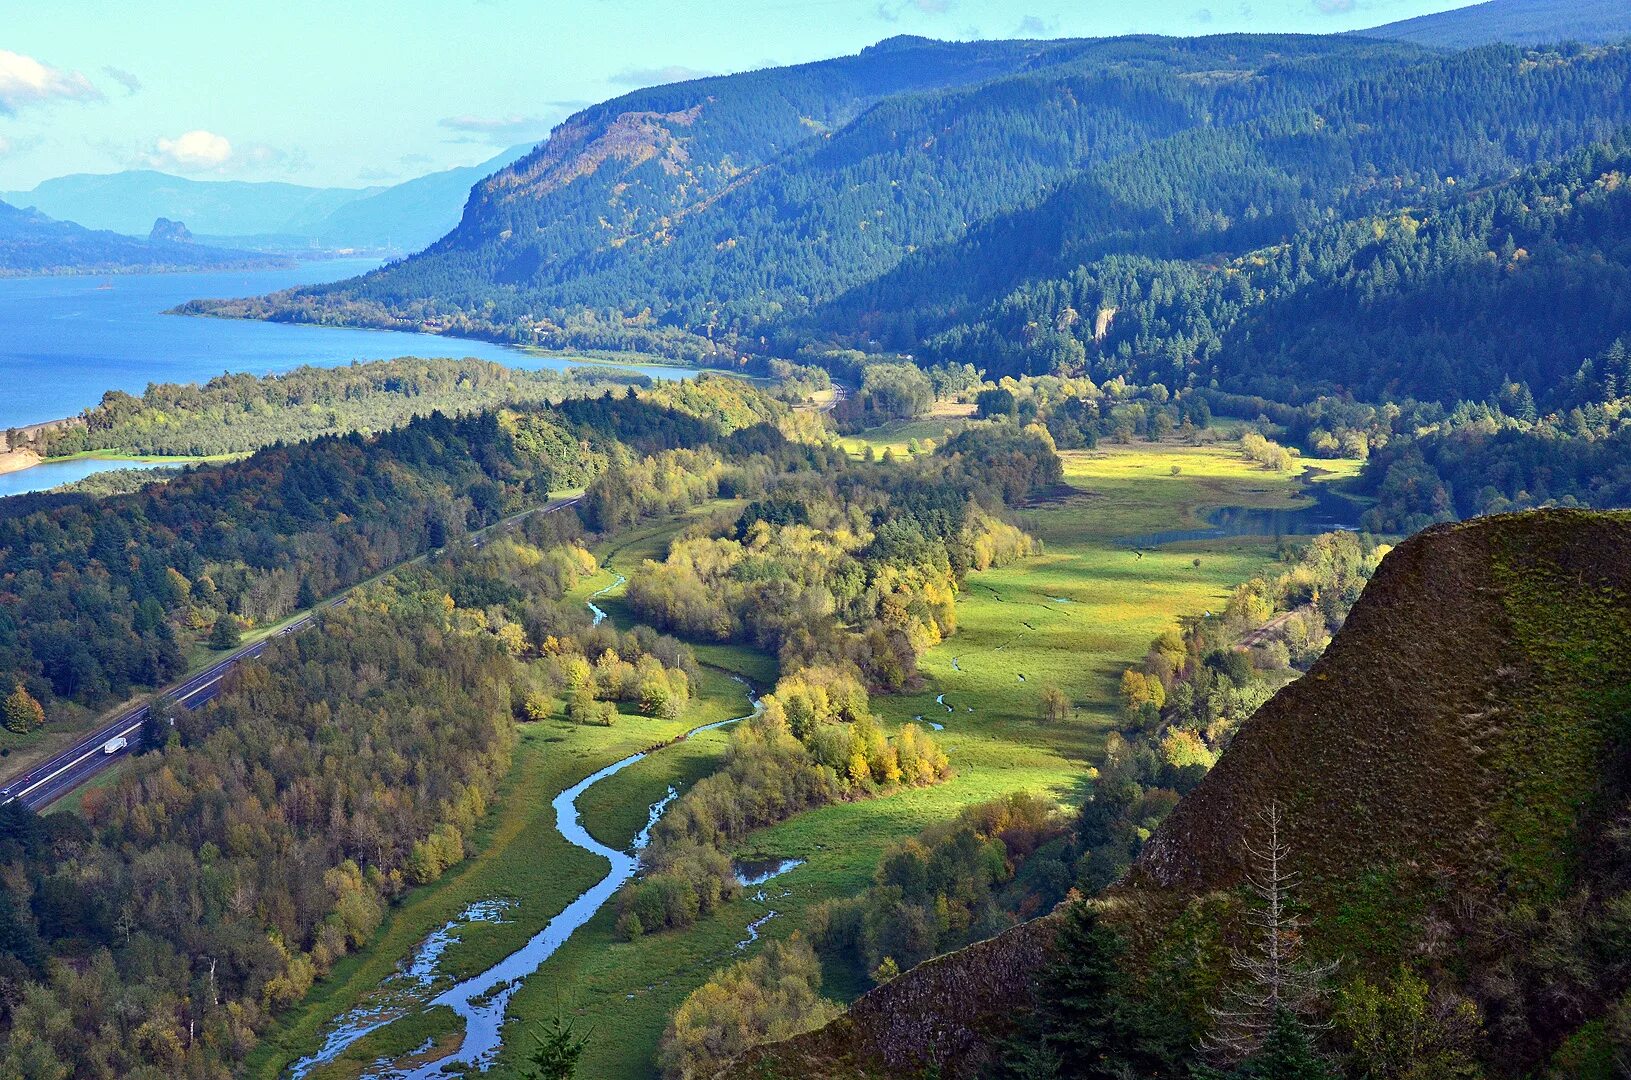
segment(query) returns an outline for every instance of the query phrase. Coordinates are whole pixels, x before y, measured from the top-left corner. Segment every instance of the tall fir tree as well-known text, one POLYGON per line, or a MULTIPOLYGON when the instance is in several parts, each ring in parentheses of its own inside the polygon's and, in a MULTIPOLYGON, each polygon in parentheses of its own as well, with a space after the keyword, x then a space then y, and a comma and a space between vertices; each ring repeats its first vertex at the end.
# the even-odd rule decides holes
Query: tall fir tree
POLYGON ((1172 1075, 1175 1043, 1157 1017, 1132 999, 1121 963, 1124 947, 1118 934, 1104 923, 1096 906, 1080 901, 1068 907, 1055 946, 1055 959, 1045 970, 1037 988, 1036 1008, 1018 1033, 1007 1041, 998 1075, 1007 1080, 1119 1080, 1128 1076, 1157 1077, 1172 1075))

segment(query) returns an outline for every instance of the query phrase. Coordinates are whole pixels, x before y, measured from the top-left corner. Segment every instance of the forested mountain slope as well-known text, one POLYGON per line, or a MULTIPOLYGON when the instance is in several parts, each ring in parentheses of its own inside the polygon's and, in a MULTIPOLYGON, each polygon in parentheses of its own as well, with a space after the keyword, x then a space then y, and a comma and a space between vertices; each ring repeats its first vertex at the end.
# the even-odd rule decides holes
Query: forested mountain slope
POLYGON ((641 91, 572 117, 540 150, 477 188, 460 227, 422 255, 353 282, 281 295, 259 305, 214 305, 209 310, 291 319, 413 325, 526 340, 574 339, 627 344, 617 333, 731 335, 745 348, 749 335, 886 271, 914 248, 954 241, 983 217, 1032 202, 1062 179, 1150 143, 1198 127, 1233 124, 1318 101, 1353 79, 1389 70, 1415 56, 1413 48, 1351 39, 1235 36, 1218 38, 949 44, 898 38, 845 59, 641 91))
POLYGON ((1497 42, 1532 45, 1568 40, 1596 43, 1605 43, 1631 37, 1631 8, 1618 0, 1489 0, 1470 6, 1396 22, 1358 32, 1363 36, 1404 40, 1431 47, 1462 48, 1497 42))
MULTIPOLYGON (((1277 806, 1303 927, 1299 942, 1308 960, 1334 963, 1313 1013, 1338 1020, 1324 1039, 1340 1061, 1361 1060, 1379 1050, 1349 1041, 1366 1014, 1409 1043, 1386 1050, 1405 1064, 1441 1063, 1447 1071, 1364 1075, 1613 1076, 1615 1053, 1631 1049, 1631 949, 1626 912, 1631 903, 1631 731, 1625 719, 1631 664, 1631 515, 1548 511, 1442 527, 1415 536, 1387 557, 1324 657, 1248 721, 1217 765, 1155 832, 1127 877, 1108 891, 1100 908, 1127 948, 1123 964, 1133 998, 1162 1014, 1176 1044, 1194 1047, 1218 1020, 1209 1010, 1232 979, 1229 952, 1248 941, 1246 874, 1261 871, 1265 809, 1277 806)), ((917 1076, 932 1062, 947 1076, 971 1075, 1014 1021, 1048 957, 1058 915, 922 966, 875 990, 830 1027, 748 1055, 729 1075, 747 1077, 917 1076)))
MULTIPOLYGON (((1221 263, 1331 223, 1416 206, 1477 184, 1489 183, 1611 137, 1631 120, 1631 51, 1615 49, 1570 56, 1492 47, 1435 59, 1348 85, 1307 109, 1289 110, 1253 124, 1191 131, 1074 178, 1033 208, 993 218, 960 242, 917 253, 893 272, 817 314, 814 325, 839 334, 859 324, 888 346, 906 347, 910 339, 946 325, 949 335, 931 341, 940 355, 1006 353, 991 370, 1045 372, 1081 364, 1087 359, 1065 339, 1090 340, 1105 335, 1094 315, 1145 295, 1163 296, 1175 261, 1202 277, 1221 263), (1002 304, 1084 272, 1107 275, 1114 284, 1098 305, 1051 312, 1053 325, 998 324, 1002 304)), ((1190 361, 1228 316, 1216 313, 1184 334, 1156 325, 1100 345, 1096 352, 1190 361)))
MULTIPOLYGON (((1262 300, 1277 311, 1336 285, 1339 257, 1382 217, 1430 215, 1620 135, 1631 122, 1631 51, 1619 48, 1530 51, 1507 45, 1441 55, 1355 37, 1229 37, 951 45, 899 38, 852 58, 645 90, 574 116, 540 149, 476 188, 459 228, 422 254, 360 279, 253 300, 194 305, 190 310, 294 320, 413 327, 539 343, 649 348, 710 363, 834 347, 892 350, 1009 373, 1141 374, 1165 382, 1262 390, 1323 380, 1326 387, 1449 398, 1487 392, 1486 357, 1470 379, 1445 375, 1440 359, 1463 345, 1418 325, 1389 348, 1411 350, 1426 338, 1432 376, 1390 388, 1388 365, 1354 360, 1340 378, 1295 350, 1267 364, 1242 321, 1262 300)), ((1550 300, 1527 272, 1514 284, 1456 282, 1466 304, 1539 310, 1550 300)), ((1576 251, 1613 260, 1614 235, 1575 231, 1576 251)), ((1406 274, 1422 294, 1434 288, 1418 267, 1406 274)), ((1554 355, 1536 362, 1547 370, 1572 362, 1554 355)), ((1374 274, 1377 287, 1394 287, 1386 266, 1374 274)), ((1489 236, 1489 251, 1504 252, 1506 236, 1489 236)), ((1606 331, 1612 309, 1592 316, 1606 331)))
POLYGON ((1544 407, 1575 404, 1573 378, 1583 362, 1631 331, 1631 247, 1627 246, 1627 215, 1631 213, 1631 144, 1621 138, 1484 188, 1456 184, 1412 207, 1374 212, 1305 227, 1290 240, 1234 256, 1192 260, 1110 255, 1018 288, 972 321, 931 337, 924 351, 931 358, 983 357, 993 371, 1040 373, 1082 365, 1099 380, 1117 376, 1177 385, 1211 385, 1292 402, 1319 393, 1352 393, 1367 401, 1413 399, 1444 403, 1492 399, 1514 380, 1526 385, 1544 407))

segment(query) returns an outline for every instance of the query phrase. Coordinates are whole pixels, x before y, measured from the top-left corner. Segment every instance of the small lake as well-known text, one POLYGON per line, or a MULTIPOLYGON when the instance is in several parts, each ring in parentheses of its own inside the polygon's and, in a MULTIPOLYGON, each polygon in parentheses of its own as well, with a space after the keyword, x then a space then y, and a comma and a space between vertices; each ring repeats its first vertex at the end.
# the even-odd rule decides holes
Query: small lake
MULTIPOLYGON (((485 342, 422 334, 164 315, 165 311, 191 299, 253 296, 301 285, 341 280, 376 267, 374 260, 309 261, 279 270, 0 279, 0 427, 20 426, 75 415, 98 402, 110 388, 141 394, 150 382, 201 382, 224 372, 270 374, 306 364, 327 366, 405 356, 479 358, 527 369, 560 369, 575 365, 568 359, 535 355, 519 348, 485 342)), ((635 369, 659 379, 694 375, 689 369, 647 366, 635 369)))
POLYGON ((1329 482, 1315 482, 1305 485, 1304 494, 1312 498, 1312 503, 1302 507, 1287 509, 1228 507, 1212 510, 1206 517, 1210 527, 1199 529, 1171 529, 1129 538, 1123 543, 1136 548, 1149 548, 1171 543, 1201 541, 1236 536, 1265 536, 1269 537, 1308 536, 1337 531, 1351 531, 1359 528, 1364 505, 1333 490, 1329 482))
POLYGON ((45 463, 23 470, 0 474, 0 498, 16 495, 48 490, 64 484, 76 482, 97 473, 119 469, 154 469, 177 463, 136 461, 116 459, 78 459, 45 463))

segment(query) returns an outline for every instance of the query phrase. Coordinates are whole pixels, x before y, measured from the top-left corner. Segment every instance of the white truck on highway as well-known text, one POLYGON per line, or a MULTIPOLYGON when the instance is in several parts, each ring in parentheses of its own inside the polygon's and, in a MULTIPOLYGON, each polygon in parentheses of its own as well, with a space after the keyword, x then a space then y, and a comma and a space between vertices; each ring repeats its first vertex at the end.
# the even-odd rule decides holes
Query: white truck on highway
POLYGON ((128 745, 128 739, 124 736, 116 736, 105 743, 102 748, 102 752, 107 755, 113 755, 125 749, 128 745))

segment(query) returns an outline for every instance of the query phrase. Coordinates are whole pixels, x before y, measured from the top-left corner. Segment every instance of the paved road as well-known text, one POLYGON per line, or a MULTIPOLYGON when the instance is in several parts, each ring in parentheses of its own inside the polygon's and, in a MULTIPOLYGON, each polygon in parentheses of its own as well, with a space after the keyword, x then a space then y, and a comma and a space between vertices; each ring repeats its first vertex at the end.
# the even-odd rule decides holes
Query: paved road
POLYGON ((849 394, 852 389, 840 381, 832 380, 833 397, 826 403, 817 407, 817 411, 832 412, 849 394))
MULTIPOLYGON (((7 778, 0 786, 0 805, 17 799, 36 811, 64 796, 137 748, 139 730, 150 709, 146 703, 125 710, 46 762, 40 763, 28 772, 7 778), (109 753, 104 749, 109 742, 122 737, 129 745, 109 753)), ((190 710, 211 701, 219 694, 223 679, 235 666, 264 652, 272 637, 234 651, 210 667, 165 690, 182 706, 190 710)), ((472 544, 479 547, 495 531, 537 513, 553 513, 582 501, 580 496, 558 500, 512 516, 471 535, 472 544)), ((293 621, 274 636, 285 636, 312 625, 321 610, 343 606, 349 598, 349 591, 293 621)), ((405 566, 425 558, 419 556, 400 565, 405 566)))

